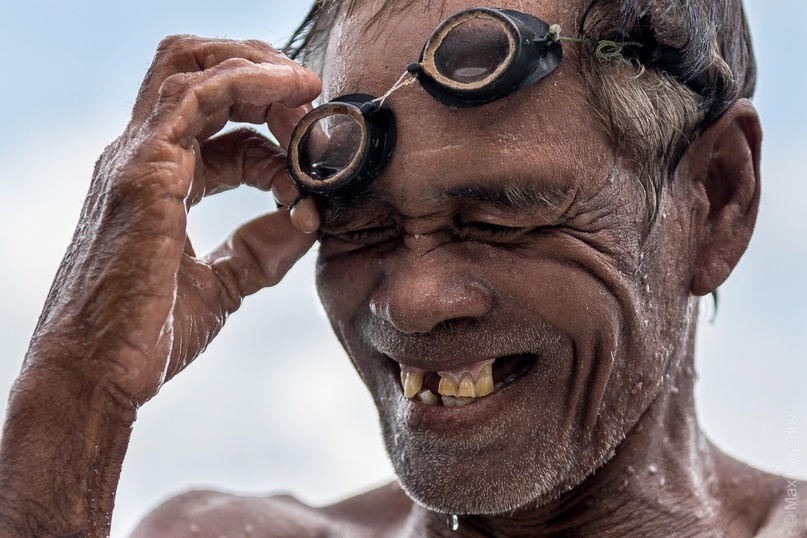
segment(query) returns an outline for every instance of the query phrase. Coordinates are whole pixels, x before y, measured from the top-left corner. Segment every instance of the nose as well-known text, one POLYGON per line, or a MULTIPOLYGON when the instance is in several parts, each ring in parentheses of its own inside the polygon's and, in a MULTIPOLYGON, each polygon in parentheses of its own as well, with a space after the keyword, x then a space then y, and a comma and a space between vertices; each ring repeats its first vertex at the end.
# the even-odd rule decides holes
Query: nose
POLYGON ((492 309, 494 301, 492 290, 479 278, 474 276, 467 263, 452 261, 434 251, 428 255, 419 255, 410 251, 395 261, 386 273, 385 278, 371 296, 370 307, 373 314, 389 323, 399 331, 406 334, 427 333, 440 323, 463 318, 482 317, 492 309))

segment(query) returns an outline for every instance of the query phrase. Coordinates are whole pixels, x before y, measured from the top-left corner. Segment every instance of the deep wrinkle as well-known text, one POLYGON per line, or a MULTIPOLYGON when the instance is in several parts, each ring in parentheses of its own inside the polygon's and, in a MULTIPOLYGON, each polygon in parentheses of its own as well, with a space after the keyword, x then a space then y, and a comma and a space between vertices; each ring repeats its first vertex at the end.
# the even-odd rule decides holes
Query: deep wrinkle
MULTIPOLYGON (((493 183, 470 183, 447 189, 444 194, 435 194, 430 205, 444 206, 447 202, 456 207, 454 212, 442 209, 434 214, 414 216, 405 215, 392 204, 385 200, 382 191, 371 189, 349 203, 336 207, 325 207, 321 210, 322 226, 325 235, 374 226, 392 225, 392 221, 400 223, 415 223, 414 226, 403 226, 408 232, 420 226, 419 222, 432 220, 436 217, 454 217, 455 222, 465 225, 477 223, 495 226, 521 228, 557 224, 563 217, 568 215, 576 197, 575 191, 564 192, 556 188, 543 189, 536 181, 520 183, 497 181, 493 183)), ((411 231, 411 233, 423 234, 432 232, 411 231)))

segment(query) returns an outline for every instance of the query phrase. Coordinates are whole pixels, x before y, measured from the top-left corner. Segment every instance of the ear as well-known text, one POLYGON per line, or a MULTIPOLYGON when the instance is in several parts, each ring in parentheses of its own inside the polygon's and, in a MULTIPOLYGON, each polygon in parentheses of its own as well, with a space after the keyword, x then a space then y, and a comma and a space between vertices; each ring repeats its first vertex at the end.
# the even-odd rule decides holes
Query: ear
POLYGON ((693 272, 690 284, 690 292, 698 296, 712 293, 726 280, 747 248, 755 225, 760 193, 760 179, 759 166, 762 134, 758 116, 752 104, 746 99, 739 99, 715 122, 706 129, 693 144, 689 153, 692 158, 689 163, 690 179, 693 183, 693 219, 691 231, 695 252, 693 272))

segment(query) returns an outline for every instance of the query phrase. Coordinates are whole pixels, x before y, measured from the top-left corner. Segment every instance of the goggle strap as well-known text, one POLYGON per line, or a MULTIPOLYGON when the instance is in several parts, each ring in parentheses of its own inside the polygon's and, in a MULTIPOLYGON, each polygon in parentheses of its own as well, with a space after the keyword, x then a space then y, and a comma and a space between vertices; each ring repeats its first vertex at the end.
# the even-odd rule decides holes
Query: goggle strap
POLYGON ((610 40, 596 40, 581 38, 561 36, 561 26, 558 24, 552 24, 545 38, 550 43, 561 41, 565 41, 581 43, 586 43, 596 45, 595 54, 598 59, 608 61, 624 56, 624 49, 631 47, 643 47, 642 43, 634 41, 619 42, 610 40))
POLYGON ((406 70, 399 78, 388 91, 381 96, 369 102, 378 107, 381 107, 389 96, 394 92, 401 88, 408 86, 417 80, 415 75, 406 70), (410 77, 407 80, 406 77, 410 77))

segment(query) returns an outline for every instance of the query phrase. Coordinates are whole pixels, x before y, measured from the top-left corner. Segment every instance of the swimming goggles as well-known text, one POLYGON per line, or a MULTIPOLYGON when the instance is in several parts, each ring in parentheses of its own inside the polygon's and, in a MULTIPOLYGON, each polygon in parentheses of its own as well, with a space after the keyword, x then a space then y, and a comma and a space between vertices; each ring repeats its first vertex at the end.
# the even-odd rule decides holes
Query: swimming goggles
POLYGON ((339 97, 312 110, 298 123, 291 137, 288 156, 290 174, 300 190, 300 198, 311 194, 339 200, 348 200, 363 190, 378 177, 393 153, 396 139, 395 115, 385 99, 394 91, 417 80, 426 91, 442 103, 456 107, 472 107, 492 102, 536 82, 550 73, 558 66, 562 58, 560 41, 545 22, 533 16, 511 10, 484 8, 471 8, 459 12, 445 19, 430 36, 423 48, 418 61, 408 66, 407 71, 382 98, 364 94, 352 94, 339 97))

